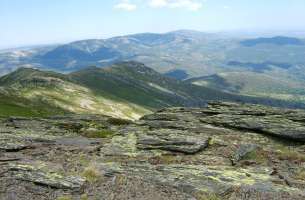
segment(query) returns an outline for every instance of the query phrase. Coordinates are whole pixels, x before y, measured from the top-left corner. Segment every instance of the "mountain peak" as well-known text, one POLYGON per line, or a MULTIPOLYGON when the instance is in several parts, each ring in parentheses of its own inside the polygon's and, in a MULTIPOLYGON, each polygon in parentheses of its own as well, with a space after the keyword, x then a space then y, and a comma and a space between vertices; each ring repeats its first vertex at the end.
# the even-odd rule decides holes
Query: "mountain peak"
POLYGON ((166 34, 171 34, 176 36, 185 38, 190 39, 202 38, 204 36, 208 35, 208 33, 206 33, 194 30, 182 29, 181 30, 171 31, 173 32, 169 32, 166 34))
POLYGON ((135 61, 120 61, 122 62, 118 62, 114 65, 121 65, 133 67, 138 66, 145 66, 143 63, 135 61))
POLYGON ((31 73, 36 72, 40 72, 42 71, 36 68, 22 67, 18 68, 14 73, 31 73))
POLYGON ((128 72, 135 72, 143 74, 146 73, 158 73, 152 69, 148 67, 144 64, 140 62, 134 61, 122 61, 124 62, 119 62, 107 68, 106 69, 113 71, 113 70, 115 71, 117 70, 121 72, 123 71, 128 72))
POLYGON ((17 83, 27 83, 27 84, 31 82, 49 82, 50 79, 55 80, 65 79, 65 75, 63 74, 58 73, 50 71, 45 71, 37 69, 21 67, 15 71, 2 77, 0 77, 0 86, 6 86, 13 85, 17 83))

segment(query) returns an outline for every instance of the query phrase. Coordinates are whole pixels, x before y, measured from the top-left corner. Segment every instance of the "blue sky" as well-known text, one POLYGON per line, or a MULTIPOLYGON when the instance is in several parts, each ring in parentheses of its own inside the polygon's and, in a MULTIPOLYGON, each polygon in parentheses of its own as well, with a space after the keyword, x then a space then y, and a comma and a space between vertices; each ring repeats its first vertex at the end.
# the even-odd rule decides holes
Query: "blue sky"
POLYGON ((287 30, 285 31, 300 30, 305 30, 305 0, 0 0, 0 48, 28 45, 63 42, 91 38, 105 38, 118 35, 143 32, 164 32, 181 29, 193 29, 201 31, 234 31, 241 30, 260 31, 287 30))

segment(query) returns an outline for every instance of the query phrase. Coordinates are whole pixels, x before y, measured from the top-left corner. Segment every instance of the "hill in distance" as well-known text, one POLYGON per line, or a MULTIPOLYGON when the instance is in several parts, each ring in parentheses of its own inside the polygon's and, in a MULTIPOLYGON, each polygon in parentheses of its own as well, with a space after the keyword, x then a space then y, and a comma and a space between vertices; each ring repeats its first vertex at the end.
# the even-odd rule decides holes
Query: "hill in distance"
POLYGON ((134 119, 138 118, 144 114, 149 112, 149 110, 118 98, 112 98, 112 96, 102 95, 95 94, 92 90, 81 85, 72 80, 70 76, 52 72, 26 68, 22 68, 1 78, 0 83, 2 90, 1 95, 3 96, 2 100, 2 104, 6 104, 6 102, 10 102, 11 106, 0 106, 3 110, 0 115, 26 115, 39 116, 59 114, 78 113, 103 114, 121 118, 134 119), (10 111, 14 104, 16 112, 12 114, 10 111), (14 101, 9 101, 10 98, 14 101), (26 111, 30 111, 27 114, 26 111))
POLYGON ((91 67, 75 72, 68 74, 62 74, 53 72, 27 68, 20 68, 14 72, 0 78, 0 93, 1 97, 0 106, 0 115, 43 116, 47 115, 76 113, 99 114, 107 115, 120 118, 133 119, 137 119, 146 114, 162 108, 175 106, 198 107, 202 107, 206 105, 207 101, 214 100, 219 100, 254 103, 269 105, 289 107, 304 107, 304 105, 267 98, 260 98, 248 96, 237 95, 203 86, 198 86, 186 81, 181 81, 167 77, 140 63, 136 62, 122 62, 103 68, 91 67))
POLYGON ((166 33, 144 33, 115 37, 107 39, 94 39, 78 41, 67 44, 17 49, 0 52, 0 74, 6 74, 20 67, 29 67, 65 73, 77 72, 84 69, 88 66, 106 67, 122 61, 136 61, 142 63, 160 73, 179 80, 183 80, 216 75, 222 78, 224 74, 228 74, 227 82, 234 82, 234 76, 239 73, 245 77, 237 77, 237 87, 245 88, 238 91, 237 95, 248 95, 260 97, 270 97, 300 103, 304 103, 304 94, 303 90, 305 83, 305 40, 301 38, 284 36, 266 37, 257 36, 252 38, 223 33, 206 33, 189 30, 180 30, 166 33), (251 77, 251 91, 246 89, 249 84, 246 77, 251 77), (260 87, 265 83, 268 87, 260 87), (296 88, 290 87, 297 84, 296 88), (271 81, 274 86, 270 87, 271 81))
POLYGON ((248 47, 252 47, 261 44, 268 44, 281 46, 288 45, 305 45, 305 43, 301 40, 296 38, 288 37, 278 36, 276 37, 268 38, 264 38, 250 39, 242 41, 241 44, 248 47))
POLYGON ((184 70, 190 77, 208 75, 230 69, 229 61, 245 63, 287 63, 293 66, 297 64, 304 63, 304 57, 300 52, 305 49, 304 40, 299 38, 280 36, 268 38, 253 38, 247 39, 216 33, 206 33, 188 30, 181 30, 161 34, 151 33, 144 33, 115 37, 107 39, 95 39, 76 41, 68 44, 46 47, 35 48, 26 50, 22 49, 9 52, 0 53, 0 68, 5 72, 15 68, 17 65, 21 66, 26 65, 61 72, 70 72, 79 70, 87 66, 108 66, 114 63, 122 61, 134 60, 143 63, 161 73, 165 73, 175 70, 184 70), (281 45, 280 49, 277 47, 281 45))
POLYGON ((196 78, 188 79, 187 82, 195 84, 195 85, 207 87, 222 91, 238 94, 261 97, 267 97, 284 100, 292 102, 304 102, 305 96, 304 83, 300 81, 295 79, 283 78, 280 76, 275 76, 271 73, 251 72, 228 72, 224 73, 221 73, 209 76, 198 77, 196 78))

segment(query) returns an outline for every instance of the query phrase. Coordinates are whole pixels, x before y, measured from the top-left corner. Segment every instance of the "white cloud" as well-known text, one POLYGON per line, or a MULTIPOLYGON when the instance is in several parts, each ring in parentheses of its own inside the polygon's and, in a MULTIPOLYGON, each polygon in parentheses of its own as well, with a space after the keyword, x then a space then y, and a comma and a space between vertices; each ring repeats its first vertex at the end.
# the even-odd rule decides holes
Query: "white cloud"
POLYGON ((152 7, 166 7, 168 5, 168 1, 166 0, 150 0, 149 5, 152 7))
POLYGON ((185 8, 192 11, 196 11, 203 7, 203 1, 195 0, 149 0, 149 6, 153 7, 154 8, 166 7, 169 8, 185 8))
POLYGON ((140 7, 147 5, 152 8, 168 8, 173 9, 177 8, 182 9, 186 9, 192 11, 197 11, 203 7, 203 3, 207 0, 121 0, 121 1, 113 7, 117 9, 128 11, 133 11, 140 7))
POLYGON ((129 2, 128 0, 123 0, 123 1, 115 5, 114 8, 116 9, 128 11, 133 11, 137 9, 137 5, 129 2))

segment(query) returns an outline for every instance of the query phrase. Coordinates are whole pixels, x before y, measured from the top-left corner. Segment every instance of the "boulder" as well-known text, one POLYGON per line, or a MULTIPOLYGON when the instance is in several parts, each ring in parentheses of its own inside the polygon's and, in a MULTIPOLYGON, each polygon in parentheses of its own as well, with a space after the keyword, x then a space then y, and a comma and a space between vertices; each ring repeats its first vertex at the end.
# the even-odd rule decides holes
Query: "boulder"
POLYGON ((258 147, 257 145, 253 144, 242 144, 242 146, 241 144, 234 154, 232 156, 231 161, 233 165, 234 165, 245 157, 249 154, 255 151, 258 147))

